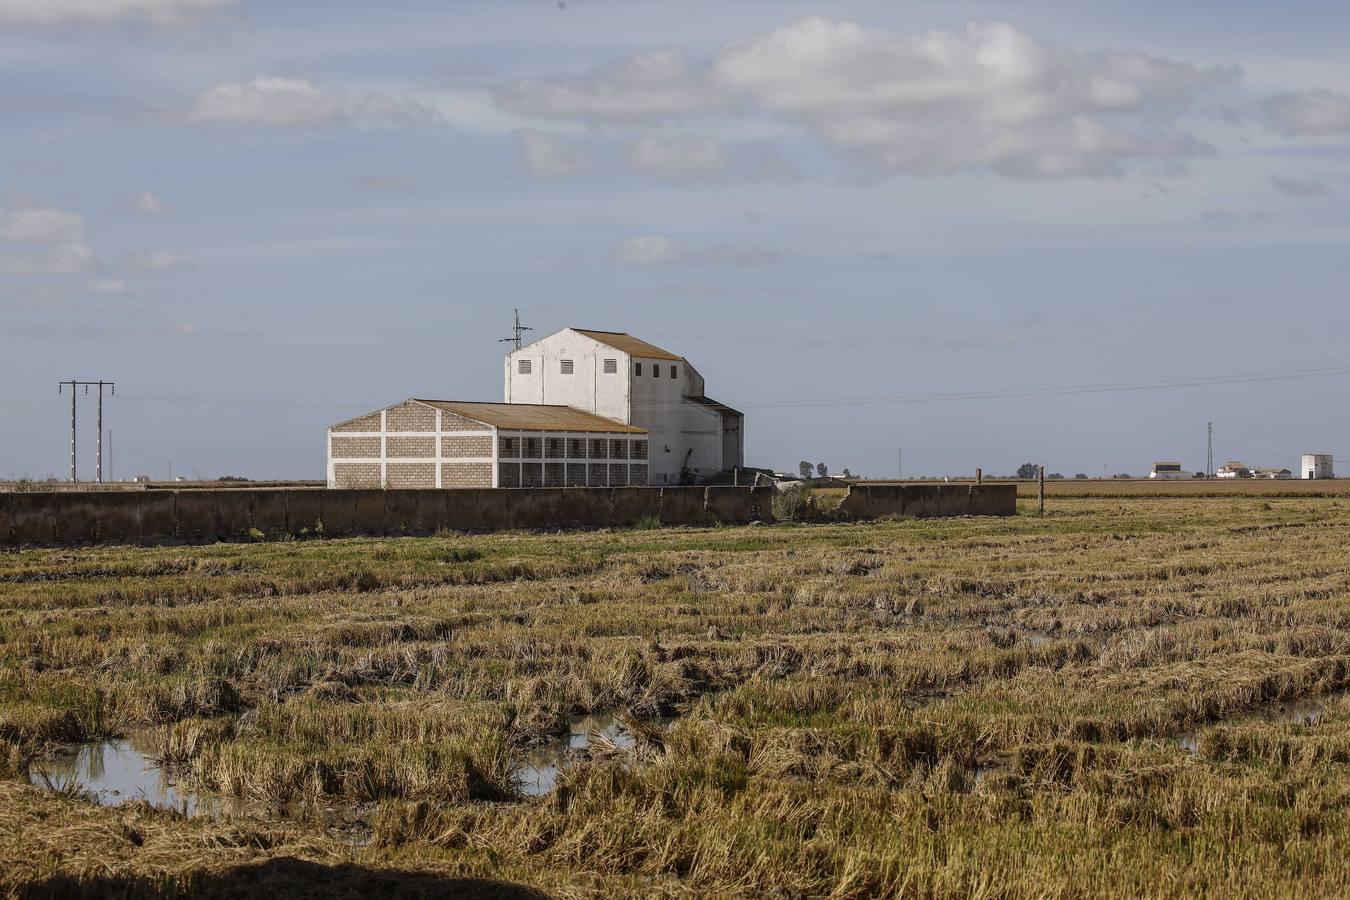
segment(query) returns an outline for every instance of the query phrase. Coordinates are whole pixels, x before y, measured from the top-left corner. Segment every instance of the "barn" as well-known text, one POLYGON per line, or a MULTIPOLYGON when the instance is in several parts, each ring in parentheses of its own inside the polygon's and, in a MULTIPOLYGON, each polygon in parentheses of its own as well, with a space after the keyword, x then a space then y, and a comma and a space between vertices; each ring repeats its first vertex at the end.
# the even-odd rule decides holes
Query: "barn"
POLYGON ((329 427, 327 480, 329 488, 379 488, 412 489, 499 487, 627 486, 648 484, 648 431, 564 405, 427 400, 413 398, 329 427))

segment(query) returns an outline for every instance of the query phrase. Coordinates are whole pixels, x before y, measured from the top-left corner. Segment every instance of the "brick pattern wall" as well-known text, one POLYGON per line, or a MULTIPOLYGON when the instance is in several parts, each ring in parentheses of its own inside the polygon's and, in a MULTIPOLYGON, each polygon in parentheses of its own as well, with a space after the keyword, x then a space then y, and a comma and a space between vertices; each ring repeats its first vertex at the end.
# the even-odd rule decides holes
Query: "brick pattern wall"
POLYGON ((566 466, 566 486, 571 487, 583 487, 587 485, 587 465, 583 463, 568 463, 566 466))
POLYGON ((506 459, 514 459, 520 457, 521 439, 513 437, 499 437, 498 457, 506 459))
POLYGON ((588 467, 588 480, 590 486, 598 486, 602 487, 608 485, 608 468, 607 464, 601 463, 591 463, 588 467))
POLYGON ((378 463, 340 463, 335 465, 334 472, 336 487, 350 489, 361 489, 380 488, 380 467, 378 463))
POLYGON ((480 431, 485 430, 486 426, 480 423, 449 412, 442 411, 442 432, 467 431, 480 431))
POLYGON ((380 456, 380 437, 343 437, 335 434, 332 440, 332 454, 335 459, 348 458, 372 458, 380 456))
POLYGON ((644 464, 633 464, 630 468, 630 485, 635 486, 646 486, 648 483, 648 466, 644 464))
POLYGON ((448 488, 492 487, 492 465, 488 463, 447 463, 442 465, 442 486, 448 488))
POLYGON ((521 487, 539 487, 543 486, 543 463, 538 463, 525 462, 521 464, 521 487))
POLYGON ((561 487, 565 486, 565 465, 560 462, 548 462, 544 464, 544 487, 561 487))
POLYGON ((498 486, 504 488, 512 488, 520 486, 520 464, 513 462, 502 462, 498 464, 498 486))
POLYGON ((431 462, 421 463, 406 463, 386 462, 387 486, 394 489, 430 489, 435 487, 435 463, 431 462))
POLYGON ((361 417, 345 424, 337 426, 332 429, 335 433, 348 432, 376 432, 380 431, 381 421, 379 412, 361 417))
POLYGON ((609 469, 609 487, 622 487, 628 485, 628 466, 623 464, 610 464, 609 469))
MULTIPOLYGON (((648 457, 648 440, 634 440, 631 445, 631 458, 635 460, 646 460, 648 457)), ((645 478, 643 482, 645 485, 645 478)))
POLYGON ((611 459, 628 459, 628 447, 629 443, 627 440, 615 439, 609 440, 609 455, 611 459))
POLYGON ((442 457, 468 457, 477 458, 490 457, 492 453, 492 439, 488 436, 448 436, 442 438, 442 457))
POLYGON ((435 431, 436 413, 435 409, 410 401, 406 401, 386 410, 387 431, 411 431, 430 432, 435 431))
MULTIPOLYGON (((435 458, 435 437, 416 437, 394 436, 387 436, 387 457, 424 458, 435 458)), ((374 455, 378 456, 378 447, 377 451, 374 455)))

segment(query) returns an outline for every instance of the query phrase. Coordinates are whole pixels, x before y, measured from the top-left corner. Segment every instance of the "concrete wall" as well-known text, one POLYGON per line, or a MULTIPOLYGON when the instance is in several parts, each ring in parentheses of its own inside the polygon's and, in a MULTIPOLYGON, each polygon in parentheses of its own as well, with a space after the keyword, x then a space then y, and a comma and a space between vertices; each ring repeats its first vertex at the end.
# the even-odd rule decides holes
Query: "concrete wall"
POLYGON ((837 511, 837 517, 845 519, 871 519, 889 516, 902 516, 920 518, 971 515, 1010 516, 1016 514, 1016 485, 1008 484, 888 484, 884 485, 852 485, 837 511))
MULTIPOLYGON (((249 540, 260 536, 322 534, 326 536, 428 534, 441 530, 480 531, 624 526, 649 518, 664 524, 702 526, 772 520, 772 488, 714 487, 674 487, 421 490, 314 490, 292 489, 0 494, 0 545, 62 545, 104 543, 182 543, 249 540)), ((893 516, 1013 515, 1016 507, 1016 485, 900 485, 854 486, 839 508, 838 519, 865 519, 893 516)))

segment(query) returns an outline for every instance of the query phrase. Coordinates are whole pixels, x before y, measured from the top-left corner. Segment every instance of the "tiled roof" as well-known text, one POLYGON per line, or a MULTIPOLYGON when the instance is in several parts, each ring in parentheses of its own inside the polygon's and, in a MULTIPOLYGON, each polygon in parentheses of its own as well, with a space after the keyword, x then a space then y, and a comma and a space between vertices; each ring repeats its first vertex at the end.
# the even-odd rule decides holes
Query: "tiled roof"
POLYGON ((681 361, 684 358, 625 333, 601 331, 573 328, 572 330, 605 345, 635 357, 681 361))
POLYGON ((535 431, 560 431, 598 433, 646 434, 646 430, 567 406, 512 403, 499 403, 416 399, 416 401, 478 422, 506 430, 535 431))

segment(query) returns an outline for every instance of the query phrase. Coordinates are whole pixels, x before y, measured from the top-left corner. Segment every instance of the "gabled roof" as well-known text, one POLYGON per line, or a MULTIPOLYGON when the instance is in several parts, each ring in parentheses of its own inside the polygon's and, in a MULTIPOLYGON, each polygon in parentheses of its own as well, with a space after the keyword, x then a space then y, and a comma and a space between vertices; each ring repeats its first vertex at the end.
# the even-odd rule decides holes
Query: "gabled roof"
POLYGON ((558 431, 625 434, 647 434, 646 430, 567 406, 512 403, 428 400, 413 398, 417 402, 488 425, 506 430, 533 431, 558 431))
POLYGON ((623 332, 611 332, 573 328, 572 330, 602 344, 635 357, 678 361, 684 358, 623 332))

